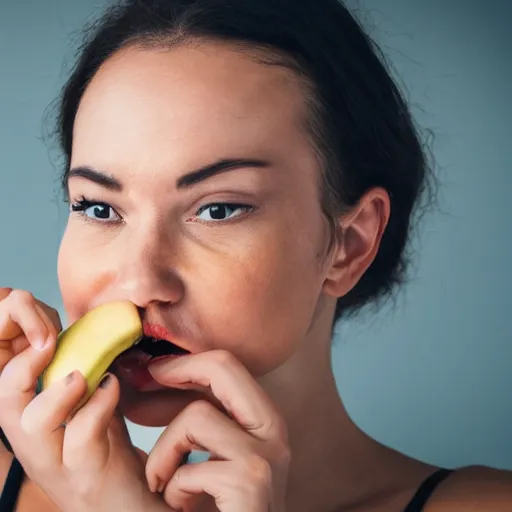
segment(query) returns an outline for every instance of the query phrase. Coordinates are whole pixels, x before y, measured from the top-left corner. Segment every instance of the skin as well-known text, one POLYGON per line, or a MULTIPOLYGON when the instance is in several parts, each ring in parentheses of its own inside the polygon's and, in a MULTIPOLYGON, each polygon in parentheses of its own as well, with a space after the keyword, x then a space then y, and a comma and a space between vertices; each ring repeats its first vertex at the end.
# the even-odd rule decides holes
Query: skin
MULTIPOLYGON (((194 446, 183 442, 186 432, 205 437, 197 417, 181 411, 200 396, 233 414, 241 433, 250 421, 279 426, 275 432, 263 429, 251 434, 271 465, 276 493, 282 492, 286 506, 275 510, 389 512, 403 509, 421 482, 436 469, 397 453, 369 438, 352 423, 339 396, 331 367, 331 328, 336 300, 354 287, 376 255, 390 212, 390 199, 382 188, 370 190, 349 214, 338 220, 344 236, 329 250, 330 233, 320 205, 319 166, 304 128, 305 108, 303 91, 290 71, 262 65, 249 56, 217 42, 160 51, 128 47, 109 59, 100 69, 85 92, 75 122, 71 169, 86 166, 115 177, 123 190, 111 190, 80 175, 69 178, 70 202, 82 197, 112 206, 108 221, 93 221, 73 211, 59 250, 58 275, 65 309, 70 323, 101 303, 126 298, 145 310, 146 318, 169 329, 175 342, 194 354, 177 363, 166 362, 152 374, 162 385, 159 389, 134 392, 118 373, 121 413, 141 425, 173 425, 148 460, 150 478, 171 479, 177 465, 161 462, 180 442, 182 451, 194 446), (177 181, 186 174, 222 159, 267 161, 264 167, 243 167, 221 173, 187 187, 177 187, 177 181), (252 208, 235 210, 229 220, 214 222, 201 207, 228 202, 247 204, 252 208)), ((471 510, 504 511, 512 498, 512 482, 509 473, 482 468, 464 468, 440 486, 425 512, 471 510)), ((208 409, 211 427, 219 453, 237 438, 234 428, 208 409)), ((20 511, 43 503, 40 490, 28 483, 22 495, 20 511)), ((0 339, 13 339, 5 334, 17 322, 0 324, 0 339)), ((244 451, 249 435, 244 431, 233 450, 244 451)), ((4 456, 0 461, 6 473, 10 457, 4 456)), ((212 509, 206 502, 200 511, 212 509)))

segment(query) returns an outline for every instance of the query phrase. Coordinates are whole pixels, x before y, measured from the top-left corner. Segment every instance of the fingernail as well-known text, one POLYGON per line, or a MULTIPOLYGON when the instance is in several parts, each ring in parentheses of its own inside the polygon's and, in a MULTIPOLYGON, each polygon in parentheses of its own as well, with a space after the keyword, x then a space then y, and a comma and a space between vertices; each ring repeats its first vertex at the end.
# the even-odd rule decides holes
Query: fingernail
POLYGON ((66 385, 68 385, 72 383, 75 378, 76 374, 76 370, 75 370, 71 372, 66 376, 65 381, 66 385))
POLYGON ((162 493, 164 491, 165 487, 165 483, 161 481, 158 479, 157 487, 157 491, 158 493, 162 493))
POLYGON ((111 374, 106 374, 99 384, 99 387, 103 389, 107 387, 110 383, 112 379, 111 378, 111 374))
POLYGON ((33 341, 32 346, 38 351, 43 351, 46 347, 47 345, 47 341, 43 340, 42 338, 38 338, 33 341))
POLYGON ((158 492, 159 492, 159 488, 161 484, 161 482, 159 478, 157 477, 155 477, 154 481, 149 485, 151 492, 155 493, 158 492))

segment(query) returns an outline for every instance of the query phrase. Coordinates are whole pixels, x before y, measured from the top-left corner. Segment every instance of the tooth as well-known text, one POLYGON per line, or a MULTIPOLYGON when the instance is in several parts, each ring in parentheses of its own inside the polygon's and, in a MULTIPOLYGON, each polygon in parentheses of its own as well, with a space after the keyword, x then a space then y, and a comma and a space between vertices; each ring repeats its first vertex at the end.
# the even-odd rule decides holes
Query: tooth
POLYGON ((128 301, 115 301, 100 306, 90 311, 67 329, 61 332, 57 340, 57 348, 53 359, 40 377, 41 390, 44 390, 54 382, 60 380, 74 370, 79 370, 86 379, 88 388, 87 392, 72 414, 84 405, 97 388, 106 371, 117 356, 137 343, 142 339, 142 323, 136 306, 128 301))

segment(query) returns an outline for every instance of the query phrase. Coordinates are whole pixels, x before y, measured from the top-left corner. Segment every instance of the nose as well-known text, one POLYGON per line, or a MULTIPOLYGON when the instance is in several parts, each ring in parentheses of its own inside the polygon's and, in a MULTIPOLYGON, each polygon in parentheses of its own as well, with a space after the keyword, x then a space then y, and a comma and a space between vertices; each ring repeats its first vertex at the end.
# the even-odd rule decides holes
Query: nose
POLYGON ((175 256, 168 244, 162 244, 154 240, 149 242, 145 241, 133 244, 128 248, 124 248, 123 253, 119 257, 110 288, 112 293, 115 297, 129 300, 142 310, 154 305, 169 306, 180 302, 184 294, 184 285, 177 272, 175 261, 175 256))

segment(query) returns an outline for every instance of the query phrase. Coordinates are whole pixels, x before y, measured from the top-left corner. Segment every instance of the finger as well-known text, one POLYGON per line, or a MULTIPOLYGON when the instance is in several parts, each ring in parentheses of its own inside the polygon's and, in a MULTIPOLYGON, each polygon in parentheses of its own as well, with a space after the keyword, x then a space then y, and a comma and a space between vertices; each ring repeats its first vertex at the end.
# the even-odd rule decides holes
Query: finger
POLYGON ((160 493, 167 505, 169 505, 172 510, 186 511, 213 510, 220 510, 216 507, 214 499, 205 492, 201 490, 200 492, 194 493, 189 492, 180 489, 176 490, 169 490, 166 494, 167 485, 163 485, 160 493))
POLYGON ((24 408, 32 398, 37 385, 38 378, 49 364, 54 356, 55 350, 55 341, 52 341, 41 351, 35 349, 31 346, 8 361, 0 373, 0 399, 4 399, 13 395, 22 400, 24 408))
POLYGON ((113 417, 108 429, 107 433, 111 449, 112 456, 115 457, 117 453, 126 453, 127 446, 131 449, 136 458, 143 463, 142 464, 141 468, 144 468, 149 456, 145 451, 140 448, 133 445, 125 418, 120 411, 119 404, 115 411, 113 417))
POLYGON ((242 427, 261 440, 269 440, 277 438, 286 439, 286 427, 276 408, 270 399, 244 366, 228 352, 218 350, 168 359, 161 359, 148 367, 151 374, 160 383, 171 387, 185 389, 191 386, 199 385, 210 389, 226 410, 242 427))
POLYGON ((0 301, 1 301, 8 297, 11 292, 12 292, 12 288, 6 287, 0 287, 0 301))
POLYGON ((37 450, 39 459, 44 459, 45 468, 51 463, 54 467, 62 463, 62 453, 65 431, 62 427, 71 411, 79 401, 87 389, 87 383, 79 372, 75 371, 63 379, 54 383, 48 388, 33 399, 22 412, 20 419, 13 412, 9 415, 7 428, 12 447, 17 455, 25 464, 33 466, 34 462, 33 452, 37 450))
POLYGON ((58 312, 50 308, 36 300, 36 309, 40 316, 44 322, 47 328, 49 333, 49 337, 52 337, 52 340, 56 340, 59 333, 62 329, 62 326, 58 312))
POLYGON ((43 393, 37 396, 25 408, 8 405, 2 411, 2 426, 9 440, 14 452, 29 473, 36 465, 44 468, 53 467, 61 462, 64 430, 58 427, 64 422, 66 415, 66 402, 72 400, 74 396, 79 396, 84 387, 75 379, 68 378, 55 383, 43 393), (38 457, 33 457, 36 452, 38 457))
POLYGON ((20 427, 21 418, 25 409, 35 397, 39 376, 48 365, 55 353, 55 345, 53 342, 41 353, 30 346, 7 363, 0 374, 0 428, 3 428, 8 438, 13 439, 20 427))
POLYGON ((30 345, 25 336, 21 335, 11 340, 0 340, 0 375, 8 362, 12 360, 15 355, 23 350, 30 345))
POLYGON ((21 335, 25 335, 32 346, 38 349, 42 349, 48 340, 52 342, 56 335, 54 326, 50 327, 46 321, 46 315, 31 293, 20 290, 14 290, 9 294, 8 298, 0 302, 0 341, 12 340, 21 335))
POLYGON ((62 431, 58 428, 67 421, 72 411, 80 401, 87 389, 87 382, 77 369, 64 378, 54 383, 42 392, 35 396, 31 402, 27 405, 22 414, 21 419, 21 425, 24 432, 29 435, 35 435, 42 434, 46 436, 50 433, 58 431, 62 431))
POLYGON ((242 462, 222 461, 211 461, 183 466, 179 468, 165 488, 163 494, 165 501, 171 508, 179 510, 188 510, 191 498, 205 493, 213 498, 217 507, 220 512, 267 512, 272 502, 272 477, 270 468, 264 459, 256 457, 242 462))
POLYGON ((194 449, 206 450, 216 457, 230 460, 249 457, 256 451, 260 442, 243 430, 232 420, 206 401, 195 401, 183 410, 167 428, 158 439, 150 453, 146 466, 146 476, 150 489, 154 491, 161 487, 161 483, 169 480, 180 465, 185 454, 194 449))
POLYGON ((84 406, 79 409, 67 425, 64 442, 63 464, 70 469, 76 468, 82 470, 86 469, 101 470, 108 460, 111 451, 110 440, 108 433, 109 428, 113 421, 120 393, 119 383, 114 375, 107 373, 91 397, 84 406))
MULTIPOLYGON (((107 432, 108 437, 113 450, 121 451, 126 449, 127 444, 133 445, 125 418, 121 412, 119 405, 121 400, 118 397, 117 406, 107 432)), ((139 456, 141 451, 142 450, 138 449, 139 456)))

